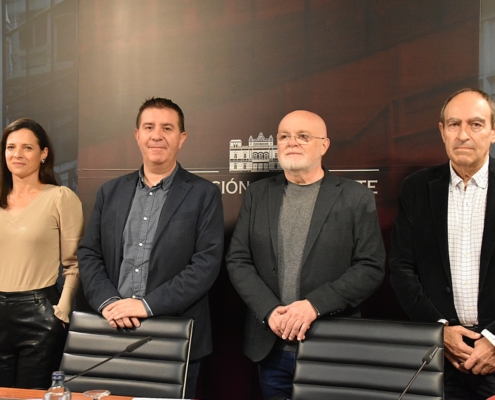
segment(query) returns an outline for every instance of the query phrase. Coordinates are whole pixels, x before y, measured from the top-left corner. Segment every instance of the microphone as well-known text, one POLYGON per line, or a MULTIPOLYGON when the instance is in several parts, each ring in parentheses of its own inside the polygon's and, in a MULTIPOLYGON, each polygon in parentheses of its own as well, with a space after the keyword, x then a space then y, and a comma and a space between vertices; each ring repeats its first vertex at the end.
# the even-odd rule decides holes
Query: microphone
POLYGON ((121 353, 126 353, 124 352, 130 353, 152 340, 152 338, 153 337, 149 336, 132 343, 126 347, 126 349, 121 353))
POLYGON ((432 361, 439 349, 439 346, 435 345, 434 346, 430 348, 426 354, 424 355, 422 359, 423 363, 408 384, 402 393, 397 400, 401 400, 404 396, 421 371, 422 371, 424 367, 432 361))
POLYGON ((126 349, 112 356, 85 370, 80 373, 73 376, 65 381, 65 383, 69 382, 78 377, 83 375, 97 367, 105 363, 126 353, 130 353, 152 340, 152 336, 148 336, 133 343, 127 346, 126 349))
POLYGON ((439 349, 439 347, 435 345, 425 354, 425 355, 422 359, 423 363, 426 363, 423 365, 426 365, 430 363, 432 361, 436 354, 439 349))

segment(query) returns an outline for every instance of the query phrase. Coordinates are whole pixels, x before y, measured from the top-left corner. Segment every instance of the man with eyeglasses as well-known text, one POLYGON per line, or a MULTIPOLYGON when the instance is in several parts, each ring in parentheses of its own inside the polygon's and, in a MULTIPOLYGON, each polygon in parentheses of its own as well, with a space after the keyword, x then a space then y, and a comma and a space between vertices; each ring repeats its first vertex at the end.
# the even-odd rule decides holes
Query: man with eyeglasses
POLYGON ((321 167, 322 158, 330 146, 324 121, 316 114, 306 111, 294 111, 283 118, 279 125, 277 137, 278 159, 285 173, 250 184, 246 192, 227 257, 227 266, 232 283, 249 308, 246 319, 244 349, 246 355, 253 361, 258 362, 260 382, 265 400, 291 397, 298 341, 303 340, 312 322, 318 318, 337 316, 359 316, 361 302, 371 295, 381 283, 384 275, 385 253, 372 191, 357 182, 335 176, 321 167))
POLYGON ((420 322, 445 323, 444 338, 445 365, 444 384, 446 400, 470 399, 483 400, 495 393, 495 161, 490 155, 490 147, 495 141, 495 102, 486 92, 473 88, 465 88, 456 92, 446 100, 440 114, 439 130, 450 162, 416 172, 405 179, 401 190, 398 213, 392 235, 392 246, 390 258, 391 282, 401 305, 412 320, 420 322))

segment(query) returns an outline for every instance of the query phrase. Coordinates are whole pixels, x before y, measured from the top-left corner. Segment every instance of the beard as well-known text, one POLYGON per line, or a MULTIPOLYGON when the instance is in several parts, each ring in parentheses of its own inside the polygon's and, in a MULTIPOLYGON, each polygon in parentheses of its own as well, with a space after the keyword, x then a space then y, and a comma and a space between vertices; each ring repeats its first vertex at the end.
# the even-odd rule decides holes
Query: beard
POLYGON ((283 170, 291 173, 295 175, 308 172, 316 168, 321 167, 321 159, 310 160, 306 157, 297 160, 291 159, 287 159, 283 156, 279 158, 279 163, 283 170))

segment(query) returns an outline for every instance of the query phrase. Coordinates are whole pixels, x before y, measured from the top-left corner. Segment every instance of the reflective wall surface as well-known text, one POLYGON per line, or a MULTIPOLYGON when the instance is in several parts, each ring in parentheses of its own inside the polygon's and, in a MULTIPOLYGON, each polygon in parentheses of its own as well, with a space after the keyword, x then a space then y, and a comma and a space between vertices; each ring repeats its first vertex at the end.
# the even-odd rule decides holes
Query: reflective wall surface
POLYGON ((78 111, 78 67, 77 63, 78 53, 78 0, 3 0, 2 14, 3 80, 3 127, 20 117, 29 117, 40 123, 49 134, 54 144, 56 159, 56 170, 63 184, 77 190, 78 111))

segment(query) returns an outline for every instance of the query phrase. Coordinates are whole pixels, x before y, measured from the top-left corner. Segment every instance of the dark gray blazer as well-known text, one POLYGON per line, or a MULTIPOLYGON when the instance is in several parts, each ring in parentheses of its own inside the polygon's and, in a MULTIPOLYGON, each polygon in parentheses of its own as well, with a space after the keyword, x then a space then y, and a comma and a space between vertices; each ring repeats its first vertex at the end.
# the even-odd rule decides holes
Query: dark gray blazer
MULTIPOLYGON (((195 322, 191 353, 192 360, 202 357, 212 352, 210 317, 207 293, 217 277, 222 260, 224 229, 221 196, 218 187, 204 179, 190 173, 179 166, 161 213, 150 256, 149 271, 145 300, 155 316, 185 316, 194 318, 195 322)), ((92 308, 96 310, 106 300, 119 294, 117 290, 123 254, 123 231, 131 207, 138 178, 138 171, 105 183, 98 191, 95 206, 84 237, 78 251, 80 273, 85 295, 92 308)))
MULTIPOLYGON (((392 247, 390 260, 391 282, 401 305, 412 320, 420 322, 434 322, 444 318, 452 325, 458 325, 459 321, 454 304, 448 247, 448 195, 450 179, 449 163, 416 172, 404 180, 400 194, 398 214, 392 234, 392 247)), ((487 329, 495 333, 495 258, 495 160, 490 157, 487 199, 481 253, 478 304, 478 322, 481 329, 487 329)))
MULTIPOLYGON (((385 253, 376 211, 374 195, 369 189, 354 181, 337 177, 326 171, 317 198, 303 254, 300 287, 300 298, 309 300, 322 315, 359 316, 359 304, 381 284, 384 274, 385 253)), ((265 317, 276 307, 281 304, 277 269, 278 219, 286 182, 285 175, 280 175, 250 184, 245 194, 240 213, 227 257, 227 266, 232 283, 249 308, 246 321, 244 351, 254 361, 259 361, 266 357, 274 345, 276 336, 264 322, 265 317)))

